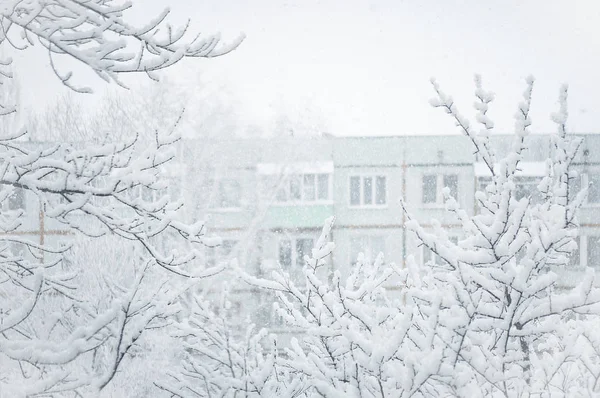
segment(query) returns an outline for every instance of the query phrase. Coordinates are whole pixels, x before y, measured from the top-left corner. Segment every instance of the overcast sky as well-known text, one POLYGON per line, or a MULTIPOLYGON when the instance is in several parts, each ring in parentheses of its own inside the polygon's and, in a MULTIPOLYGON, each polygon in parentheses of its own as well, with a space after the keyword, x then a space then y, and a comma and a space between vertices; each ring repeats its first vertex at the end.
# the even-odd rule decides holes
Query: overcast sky
MULTIPOLYGON (((153 16, 167 5, 173 11, 171 20, 177 23, 192 18, 192 31, 207 32, 221 31, 226 41, 243 31, 248 37, 234 53, 219 59, 187 61, 169 72, 170 79, 184 82, 199 73, 214 87, 225 87, 240 105, 244 123, 270 126, 275 114, 285 112, 293 119, 313 114, 316 120, 325 120, 329 132, 336 135, 371 135, 447 133, 456 131, 451 121, 427 104, 433 93, 428 79, 434 75, 447 93, 453 94, 465 114, 472 114, 473 73, 482 73, 485 86, 497 93, 497 101, 490 114, 501 130, 512 131, 512 116, 524 87, 523 80, 530 73, 536 77, 533 111, 534 131, 547 131, 553 128, 548 116, 555 108, 559 85, 564 82, 570 84, 570 128, 578 132, 600 132, 600 2, 595 0, 463 0, 352 0, 252 1, 230 0, 137 0, 132 17, 134 21, 153 16)), ((45 57, 32 53, 18 57, 17 70, 23 82, 23 102, 27 108, 38 108, 51 101, 64 90, 48 71, 45 57)), ((99 96, 106 86, 80 71, 78 78, 92 85, 99 96)), ((94 98, 88 96, 81 101, 93 104, 94 98)))

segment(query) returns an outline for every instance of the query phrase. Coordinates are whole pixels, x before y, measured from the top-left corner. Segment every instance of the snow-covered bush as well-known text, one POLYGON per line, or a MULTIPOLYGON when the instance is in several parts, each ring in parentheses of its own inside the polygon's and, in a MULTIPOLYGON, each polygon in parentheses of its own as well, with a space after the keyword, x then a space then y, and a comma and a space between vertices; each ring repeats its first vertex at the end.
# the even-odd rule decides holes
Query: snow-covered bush
MULTIPOLYGON (((0 82, 3 88, 0 98, 0 207, 0 396, 26 396, 88 395, 104 389, 119 372, 123 362, 131 359, 146 330, 164 327, 179 309, 175 302, 180 293, 170 279, 177 277, 188 279, 204 277, 218 272, 220 267, 204 268, 191 265, 202 246, 214 244, 206 239, 203 222, 183 222, 180 213, 182 202, 168 195, 166 178, 177 171, 172 165, 180 132, 176 123, 163 131, 154 131, 143 140, 132 136, 74 144, 67 142, 39 144, 26 142, 27 120, 13 117, 18 108, 13 90, 5 89, 13 84, 11 62, 5 51, 0 59, 0 82), (43 230, 46 222, 59 227, 64 245, 46 239, 43 230), (26 231, 32 219, 39 223, 39 231, 26 231)), ((186 38, 187 27, 175 30, 164 22, 168 11, 139 28, 132 27, 125 18, 130 4, 108 0, 25 1, 7 0, 0 3, 0 50, 27 51, 36 41, 48 50, 53 71, 65 85, 81 93, 90 91, 71 80, 72 74, 55 64, 55 57, 66 57, 92 70, 102 79, 119 83, 121 73, 140 72, 155 78, 154 73, 185 58, 220 56, 232 50, 240 41, 224 46, 217 36, 186 38)))
MULTIPOLYGON (((576 248, 577 214, 586 193, 585 189, 573 196, 569 193, 570 183, 576 176, 570 167, 580 146, 580 140, 569 136, 566 131, 567 109, 567 87, 560 88, 560 110, 551 116, 558 125, 558 133, 552 137, 553 155, 546 163, 546 176, 537 187, 544 197, 541 203, 533 203, 528 196, 519 200, 514 195, 515 182, 527 143, 533 79, 528 79, 523 101, 519 105, 516 115, 514 144, 507 156, 499 160, 489 139, 494 125, 487 115, 488 107, 494 96, 482 88, 481 79, 476 77, 477 120, 483 127, 478 131, 459 113, 452 98, 443 93, 434 80, 432 84, 437 94, 431 105, 444 109, 472 142, 478 155, 489 171, 491 178, 484 191, 478 191, 475 196, 479 212, 471 216, 445 191, 447 210, 455 214, 462 226, 464 237, 455 245, 440 231, 428 232, 410 217, 410 210, 405 207, 409 220, 406 227, 415 233, 420 241, 442 259, 442 265, 426 267, 423 272, 438 301, 434 308, 437 320, 434 343, 443 349, 447 392, 462 396, 519 396, 538 392, 577 394, 588 393, 598 369, 597 356, 572 355, 585 344, 592 344, 582 337, 574 340, 572 336, 585 333, 580 327, 590 320, 568 320, 572 314, 593 314, 592 319, 597 319, 600 292, 593 287, 594 272, 588 272, 583 280, 573 290, 563 291, 557 287, 557 273, 568 267, 568 257, 576 248), (575 375, 567 370, 585 362, 590 370, 575 375)), ((418 307, 432 309, 428 296, 423 296, 418 307)))
POLYGON ((180 367, 168 373, 169 377, 155 383, 158 388, 175 396, 188 397, 204 397, 213 396, 232 397, 236 396, 291 397, 301 395, 305 382, 279 360, 275 336, 269 335, 266 329, 257 330, 252 324, 241 330, 232 310, 228 291, 224 290, 218 303, 210 302, 195 295, 191 296, 190 313, 179 322, 174 336, 178 338, 184 351, 180 367))
MULTIPOLYGON (((477 120, 483 127, 477 131, 459 112, 452 99, 433 82, 437 97, 432 104, 445 110, 471 140, 478 156, 488 169, 491 177, 485 189, 475 194, 479 211, 473 214, 459 206, 445 189, 446 207, 462 225, 464 237, 457 242, 451 241, 439 225, 430 232, 413 219, 407 205, 403 204, 408 220, 406 228, 443 261, 420 266, 408 255, 407 270, 384 264, 381 256, 372 265, 360 260, 348 279, 342 280, 339 270, 329 271, 324 264, 334 245, 327 240, 334 220, 328 221, 311 257, 305 259, 303 285, 283 272, 275 272, 270 280, 255 278, 240 270, 243 281, 275 293, 277 312, 295 335, 287 345, 279 339, 279 352, 263 362, 257 361, 254 370, 269 381, 270 390, 243 390, 249 396, 278 396, 276 382, 292 375, 297 381, 297 394, 302 396, 409 397, 466 396, 470 397, 595 396, 600 392, 600 343, 594 332, 599 320, 600 292, 594 286, 594 275, 591 268, 575 288, 567 290, 557 287, 558 274, 568 267, 569 256, 576 247, 577 214, 586 194, 586 189, 573 195, 570 183, 577 175, 570 168, 581 142, 566 133, 567 87, 560 88, 560 110, 551 116, 558 126, 558 133, 552 137, 553 155, 546 163, 546 176, 537 187, 544 198, 539 204, 526 197, 518 200, 514 194, 515 182, 528 142, 530 109, 533 79, 528 79, 524 97, 516 115, 514 144, 507 156, 499 158, 489 137, 494 125, 486 114, 494 96, 482 88, 480 79, 476 78, 477 120), (383 289, 384 282, 397 284, 397 291, 383 289)), ((249 340, 215 344, 196 338, 188 341, 198 361, 208 353, 225 364, 201 367, 203 376, 214 383, 216 391, 225 391, 234 396, 225 361, 228 343, 240 352, 256 350, 256 343, 249 340)), ((219 323, 209 321, 195 326, 186 322, 186 335, 222 335, 224 328, 219 323)), ((173 375, 180 381, 191 382, 195 376, 185 367, 173 375)), ((177 394, 189 396, 182 388, 177 394)))

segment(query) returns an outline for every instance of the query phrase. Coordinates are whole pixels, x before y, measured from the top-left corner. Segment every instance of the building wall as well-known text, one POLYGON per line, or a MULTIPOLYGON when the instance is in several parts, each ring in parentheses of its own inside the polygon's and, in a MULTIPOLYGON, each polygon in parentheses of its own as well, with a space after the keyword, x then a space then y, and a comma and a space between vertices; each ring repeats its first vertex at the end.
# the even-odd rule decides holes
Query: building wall
MULTIPOLYGON (((357 240, 373 238, 378 248, 383 237, 386 260, 402 264, 405 255, 412 255, 420 262, 423 258, 423 251, 412 234, 404 235, 403 225, 404 219, 400 198, 404 198, 411 215, 426 226, 435 218, 448 229, 451 236, 460 237, 462 233, 455 217, 445 210, 442 197, 443 175, 455 175, 458 180, 458 203, 471 214, 476 211, 474 196, 477 183, 476 167, 477 157, 471 143, 465 136, 362 137, 261 140, 226 142, 218 144, 219 157, 229 157, 229 148, 234 147, 229 167, 243 182, 244 196, 251 199, 237 212, 208 211, 212 216, 211 226, 217 234, 220 230, 244 229, 256 215, 251 210, 262 207, 260 229, 267 231, 260 258, 275 265, 278 260, 278 243, 280 235, 304 237, 312 234, 316 240, 324 220, 330 216, 335 216, 334 239, 336 246, 332 262, 334 268, 342 270, 352 265, 357 240), (266 203, 257 191, 263 177, 257 169, 258 164, 278 164, 294 171, 294 164, 332 161, 330 202, 324 203, 280 203, 273 201, 266 203), (386 204, 374 205, 352 205, 350 197, 351 177, 385 176, 386 181, 386 204), (435 203, 423 203, 423 175, 438 175, 435 203), (239 156, 240 151, 255 153, 239 156)), ((584 173, 600 175, 600 145, 600 137, 584 135, 584 141, 575 168, 584 173)), ((587 242, 587 235, 600 236, 600 203, 586 205, 581 213, 582 250, 591 247, 587 242)), ((532 145, 525 153, 525 160, 543 171, 543 161, 551 155, 553 145, 548 136, 531 136, 526 139, 532 145)), ((512 147, 512 136, 493 137, 493 144, 501 156, 512 147)), ((581 255, 583 265, 587 256, 581 255)))
MULTIPOLYGON (((405 220, 400 201, 403 197, 411 215, 426 226, 435 218, 448 228, 451 236, 462 236, 455 216, 445 211, 442 199, 443 175, 455 175, 458 180, 458 202, 470 213, 476 211, 474 196, 477 180, 476 169, 477 157, 471 144, 465 136, 443 136, 357 137, 333 138, 240 139, 205 142, 189 140, 181 143, 180 176, 173 176, 172 185, 182 185, 178 190, 187 203, 186 218, 190 221, 205 220, 209 232, 240 243, 235 252, 244 266, 258 270, 261 262, 276 268, 279 258, 279 244, 283 239, 313 237, 315 242, 326 218, 335 216, 334 239, 336 246, 332 259, 332 267, 346 272, 355 260, 356 247, 362 240, 371 260, 376 256, 371 251, 382 248, 386 260, 402 264, 406 255, 412 255, 420 262, 423 258, 423 251, 413 236, 404 234, 403 224, 405 220), (307 202, 299 201, 283 202, 276 200, 276 187, 266 187, 265 181, 273 178, 284 185, 290 174, 325 173, 329 175, 329 194, 326 200, 307 202), (351 178, 385 177, 385 203, 351 205, 351 182, 351 178), (219 208, 219 181, 237 181, 239 192, 238 205, 228 208, 219 208), (423 177, 438 174, 435 203, 423 203, 423 177)), ((591 249, 600 244, 600 200, 590 200, 581 211, 581 248, 580 265, 600 266, 592 263, 595 257, 589 254, 591 249)), ((600 190, 600 140, 600 136, 586 134, 574 167, 583 177, 580 186, 598 178, 591 189, 600 190)), ((530 148, 525 154, 527 162, 541 166, 551 154, 553 146, 548 136, 529 136, 530 148)), ((26 193, 27 217, 16 233, 40 236, 39 202, 34 194, 26 193)), ((59 239, 61 234, 48 232, 61 230, 61 225, 46 217, 44 221, 45 239, 59 239)), ((503 154, 510 149, 512 137, 493 137, 494 146, 503 154)))

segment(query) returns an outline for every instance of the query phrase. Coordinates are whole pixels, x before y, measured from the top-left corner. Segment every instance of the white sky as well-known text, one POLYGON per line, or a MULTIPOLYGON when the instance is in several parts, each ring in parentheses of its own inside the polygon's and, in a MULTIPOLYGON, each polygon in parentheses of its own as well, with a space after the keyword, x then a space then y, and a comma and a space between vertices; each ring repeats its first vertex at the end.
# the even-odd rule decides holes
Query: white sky
MULTIPOLYGON (((225 40, 245 31, 248 39, 233 53, 220 59, 187 61, 169 71, 169 78, 184 82, 199 73, 215 87, 225 86, 240 104, 244 122, 270 127, 276 112, 287 112, 293 120, 314 113, 316 119, 325 119, 329 132, 338 135, 433 134, 456 131, 451 121, 439 110, 431 109, 427 100, 433 95, 428 79, 434 75, 447 93, 453 94, 464 113, 472 114, 473 73, 482 73, 485 86, 497 93, 497 100, 490 114, 500 129, 511 131, 513 124, 512 117, 524 86, 523 78, 531 73, 537 78, 532 114, 535 132, 554 128, 548 117, 555 108, 559 85, 564 82, 570 84, 570 130, 578 132, 600 132, 600 1, 587 0, 352 0, 252 1, 230 0, 137 0, 134 19, 155 16, 160 9, 168 6, 173 10, 172 21, 179 22, 191 17, 193 31, 208 32, 221 31, 225 40)), ((17 71, 23 78, 23 101, 26 108, 38 108, 51 101, 64 90, 49 71, 45 57, 32 52, 18 57, 17 71)), ((103 83, 91 80, 98 93, 81 99, 91 105, 105 88, 103 83)), ((80 81, 90 81, 91 75, 77 71, 80 81)))

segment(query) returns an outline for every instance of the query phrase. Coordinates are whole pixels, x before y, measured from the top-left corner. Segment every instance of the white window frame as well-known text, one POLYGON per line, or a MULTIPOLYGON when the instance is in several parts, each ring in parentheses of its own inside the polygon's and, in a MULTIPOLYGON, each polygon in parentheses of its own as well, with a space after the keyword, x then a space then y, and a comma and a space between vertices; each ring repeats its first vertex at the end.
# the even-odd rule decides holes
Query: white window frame
POLYGON ((421 203, 422 207, 429 208, 438 208, 444 206, 444 202, 443 189, 445 188, 444 181, 444 177, 449 176, 456 176, 457 180, 457 194, 455 200, 460 203, 460 172, 452 173, 453 172, 440 173, 432 171, 430 172, 426 171, 421 173, 420 182, 421 190, 419 199, 421 203), (423 198, 424 188, 423 181, 425 176, 432 176, 436 176, 436 198, 435 202, 425 203, 423 202, 423 198))
MULTIPOLYGON (((543 193, 537 190, 538 185, 542 182, 543 177, 535 176, 515 176, 514 180, 515 188, 514 194, 516 200, 516 194, 517 188, 520 184, 522 186, 529 185, 533 188, 531 190, 532 194, 531 195, 533 198, 535 194, 540 195, 540 200, 543 200, 543 193), (528 179, 527 182, 523 182, 525 178, 528 179), (537 191, 536 193, 532 193, 535 191, 537 191)), ((534 204, 539 202, 533 201, 534 204)), ((523 198, 517 199, 519 200, 523 198)))
POLYGON ((580 251, 580 264, 585 267, 589 267, 597 269, 600 269, 600 264, 594 267, 594 266, 588 263, 589 257, 589 251, 591 244, 592 240, 600 241, 600 233, 593 233, 595 234, 585 235, 585 240, 583 235, 580 238, 580 242, 581 246, 580 251), (583 246, 585 242, 585 247, 583 246))
MULTIPOLYGON (((583 262, 587 262, 587 251, 588 250, 584 251, 584 246, 583 242, 586 240, 586 236, 579 235, 574 238, 575 242, 577 245, 576 252, 578 252, 578 259, 579 259, 578 263, 571 263, 571 257, 568 260, 568 266, 571 267, 576 268, 580 268, 584 265, 583 262), (585 256, 585 261, 584 259, 585 256)), ((587 248, 587 244, 585 244, 585 248, 587 248)), ((571 256, 574 254, 572 252, 571 256)))
MULTIPOLYGON (((589 171, 583 172, 580 174, 581 182, 581 187, 588 187, 588 185, 590 181, 589 175, 592 174, 598 175, 600 178, 600 170, 597 170, 597 172, 591 173, 589 171)), ((596 202, 590 202, 589 197, 589 193, 586 198, 584 203, 586 207, 600 207, 600 201, 596 202)))
POLYGON ((354 209, 384 209, 388 208, 388 195, 389 179, 387 173, 354 173, 349 175, 347 180, 348 184, 347 194, 348 200, 348 207, 354 209), (377 192, 376 187, 376 179, 382 176, 385 180, 385 204, 376 204, 376 196, 377 192), (373 204, 364 204, 364 179, 369 177, 373 179, 372 188, 372 192, 373 204), (359 193, 360 193, 359 204, 352 204, 352 189, 351 182, 352 178, 360 178, 360 182, 359 193))
MULTIPOLYGON (((27 193, 25 189, 17 187, 13 187, 11 194, 6 197, 5 201, 2 206, 6 211, 10 211, 27 210, 27 193), (14 201, 13 197, 20 197, 20 204, 16 206, 13 205, 14 201)), ((5 188, 0 185, 0 189, 11 189, 9 188, 5 188)))
MULTIPOLYGON (((313 249, 316 242, 315 237, 307 234, 295 235, 286 234, 282 234, 277 241, 277 263, 284 269, 300 269, 304 264, 304 259, 298 259, 297 241, 306 239, 307 240, 312 240, 313 247, 310 249, 313 249), (280 262, 280 255, 282 242, 287 240, 291 242, 291 262, 289 266, 285 265, 280 262)), ((312 253, 304 253, 309 255, 312 253)))
POLYGON ((278 197, 279 192, 275 192, 275 198, 272 205, 284 206, 297 205, 314 205, 333 204, 333 174, 326 172, 303 172, 301 173, 291 173, 284 177, 285 180, 281 189, 283 189, 286 196, 285 200, 279 200, 278 197), (305 176, 314 174, 315 200, 309 200, 305 199, 305 176), (328 194, 326 199, 319 199, 319 187, 318 180, 320 175, 326 175, 328 180, 327 186, 328 194), (290 199, 290 195, 292 180, 296 178, 300 183, 299 190, 300 188, 300 199, 290 199))

